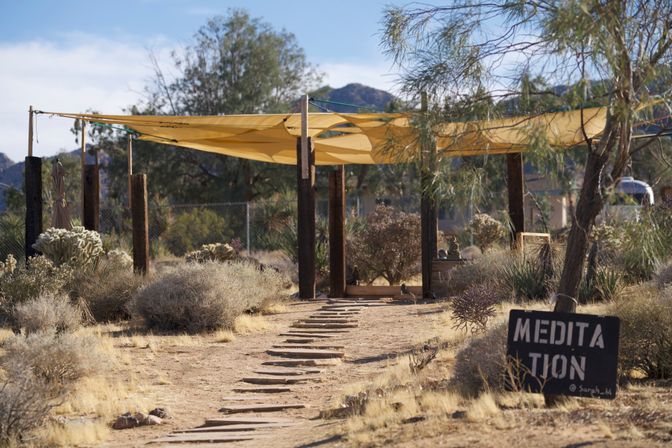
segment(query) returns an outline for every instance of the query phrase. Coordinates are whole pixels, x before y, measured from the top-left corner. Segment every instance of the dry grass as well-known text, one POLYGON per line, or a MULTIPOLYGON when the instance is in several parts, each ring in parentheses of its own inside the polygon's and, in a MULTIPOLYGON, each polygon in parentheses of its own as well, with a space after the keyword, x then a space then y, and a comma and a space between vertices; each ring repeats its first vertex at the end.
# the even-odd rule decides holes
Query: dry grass
POLYGON ((245 335, 265 332, 275 328, 275 325, 264 317, 263 315, 258 315, 242 314, 235 319, 233 326, 234 333, 245 335))
POLYGON ((108 424, 101 420, 95 420, 81 419, 79 420, 74 420, 63 423, 57 422, 51 422, 38 430, 35 434, 40 441, 45 446, 58 446, 67 447, 97 444, 107 438, 111 430, 108 424))

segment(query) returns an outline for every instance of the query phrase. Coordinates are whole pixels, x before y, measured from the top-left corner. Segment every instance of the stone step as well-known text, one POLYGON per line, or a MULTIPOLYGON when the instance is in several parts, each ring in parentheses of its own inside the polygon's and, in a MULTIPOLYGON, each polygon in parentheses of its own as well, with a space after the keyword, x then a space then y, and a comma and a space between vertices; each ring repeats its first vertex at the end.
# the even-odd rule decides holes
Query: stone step
POLYGON ((343 352, 330 350, 316 349, 305 349, 270 349, 266 351, 269 355, 289 358, 312 359, 335 358, 342 358, 346 355, 343 352))
POLYGON ((297 349, 316 349, 320 350, 325 349, 340 350, 345 348, 345 345, 329 344, 312 345, 298 344, 276 344, 271 347, 273 348, 284 349, 288 348, 297 349))
POLYGON ((243 413, 254 412, 258 413, 269 412, 276 412, 291 409, 302 409, 307 407, 307 405, 302 403, 286 403, 282 404, 262 404, 240 405, 228 405, 223 407, 218 411, 227 414, 243 413))
POLYGON ((316 377, 310 377, 306 376, 294 377, 288 377, 271 376, 267 377, 245 377, 240 381, 251 384, 264 385, 290 385, 295 384, 304 383, 310 380, 315 380, 320 378, 316 377))
POLYGON ((341 333, 345 334, 350 332, 350 330, 344 329, 299 329, 293 328, 288 331, 293 333, 306 334, 337 334, 341 333))
POLYGON ((250 424, 235 424, 217 425, 173 431, 176 433, 191 433, 214 432, 233 432, 252 431, 274 428, 284 428, 293 426, 297 423, 284 423, 262 422, 258 423, 250 424))
POLYGON ((312 341, 317 338, 318 339, 331 338, 337 335, 333 334, 305 333, 295 332, 291 332, 289 333, 283 333, 279 335, 281 336, 290 337, 294 339, 301 337, 312 341))
POLYGON ((263 401, 268 400, 268 396, 266 395, 250 396, 252 395, 237 395, 233 396, 230 396, 222 397, 222 401, 263 401))
POLYGON ((240 393, 254 393, 277 394, 290 392, 293 390, 289 387, 277 386, 269 386, 265 387, 261 386, 262 387, 237 387, 232 389, 233 392, 240 393))
POLYGON ((309 366, 313 367, 330 366, 336 365, 340 363, 340 358, 326 358, 322 359, 279 359, 266 361, 262 363, 263 365, 276 366, 292 367, 301 366, 309 366))
POLYGON ((294 324, 291 326, 295 328, 316 329, 336 329, 353 328, 357 328, 359 324, 355 323, 307 323, 299 322, 294 324))
MULTIPOLYGON (((253 371, 254 373, 262 375, 292 376, 298 376, 314 374, 319 374, 323 371, 319 369, 258 369, 253 371)), ((295 347, 287 347, 290 348, 297 348, 295 347)), ((298 346, 299 348, 302 346, 298 346)))
POLYGON ((313 323, 336 324, 346 324, 350 323, 354 324, 358 323, 358 319, 346 318, 327 318, 313 317, 309 317, 298 322, 307 323, 313 323))
MULTIPOLYGON (((229 443, 247 441, 258 439, 262 434, 246 431, 247 432, 231 433, 224 432, 222 433, 191 433, 170 435, 152 440, 147 443, 154 444, 174 444, 213 443, 229 443)), ((269 433, 264 433, 267 437, 269 433)))
POLYGON ((262 417, 254 416, 233 416, 225 418, 217 417, 206 419, 201 428, 213 426, 234 425, 247 425, 260 424, 273 423, 292 424, 297 423, 293 420, 288 418, 267 416, 262 417))
POLYGON ((284 341, 285 343, 296 344, 307 344, 315 342, 317 340, 310 338, 289 338, 284 341))

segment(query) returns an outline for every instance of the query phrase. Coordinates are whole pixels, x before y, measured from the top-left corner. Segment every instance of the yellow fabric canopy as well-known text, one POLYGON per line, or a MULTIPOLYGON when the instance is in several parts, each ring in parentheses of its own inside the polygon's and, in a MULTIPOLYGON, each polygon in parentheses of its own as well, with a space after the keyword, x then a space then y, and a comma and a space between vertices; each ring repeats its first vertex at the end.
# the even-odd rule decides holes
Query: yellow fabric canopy
MULTIPOLYGON (((76 114, 43 112, 49 114, 107 124, 123 125, 139 133, 140 139, 253 160, 285 164, 296 164, 297 156, 296 143, 301 131, 300 114, 231 115, 217 116, 169 116, 76 114)), ((517 117, 487 121, 446 123, 434 129, 439 157, 449 157, 507 153, 525 151, 533 134, 541 132, 552 146, 562 148, 574 146, 584 141, 584 134, 590 138, 598 136, 604 128, 607 108, 591 108, 580 111, 559 112, 526 117, 517 117)), ((309 113, 308 134, 313 140, 315 151, 315 164, 320 165, 399 163, 398 151, 401 147, 406 154, 417 154, 417 141, 410 114, 365 113, 361 114, 333 113, 309 113)))

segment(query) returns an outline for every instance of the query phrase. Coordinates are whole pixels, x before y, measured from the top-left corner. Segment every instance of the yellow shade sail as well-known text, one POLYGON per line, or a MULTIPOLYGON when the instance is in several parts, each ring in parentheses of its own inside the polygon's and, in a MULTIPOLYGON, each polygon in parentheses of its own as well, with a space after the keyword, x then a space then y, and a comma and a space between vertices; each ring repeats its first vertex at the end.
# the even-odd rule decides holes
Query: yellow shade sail
MULTIPOLYGON (((43 112, 49 114, 112 125, 123 125, 137 132, 140 139, 258 161, 295 165, 297 158, 296 143, 301 131, 300 114, 233 115, 215 116, 169 116, 80 114, 43 112)), ((485 121, 446 123, 434 128, 439 157, 451 157, 526 151, 534 135, 541 133, 552 146, 560 148, 571 147, 600 134, 604 128, 607 113, 605 107, 485 121)), ((407 154, 417 154, 417 140, 411 114, 366 113, 360 114, 334 113, 310 113, 308 119, 308 133, 314 144, 316 165, 399 163, 399 147, 407 154)))

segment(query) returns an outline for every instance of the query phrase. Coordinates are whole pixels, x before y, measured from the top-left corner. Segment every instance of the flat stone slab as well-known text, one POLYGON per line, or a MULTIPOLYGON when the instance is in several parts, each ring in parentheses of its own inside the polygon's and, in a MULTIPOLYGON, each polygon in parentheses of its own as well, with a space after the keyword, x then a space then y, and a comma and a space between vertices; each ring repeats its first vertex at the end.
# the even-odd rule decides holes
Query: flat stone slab
POLYGON ((289 338, 284 341, 285 343, 296 344, 307 344, 315 342, 315 339, 309 338, 289 338))
POLYGON ((300 403, 286 403, 284 404, 263 404, 241 405, 230 405, 222 407, 219 412, 230 414, 239 413, 256 412, 260 413, 265 412, 276 412, 291 409, 302 409, 307 407, 307 405, 300 403))
POLYGON ((191 433, 214 432, 230 432, 255 431, 261 429, 290 427, 297 424, 292 422, 283 423, 277 422, 278 423, 270 422, 258 422, 260 423, 246 424, 236 424, 216 425, 204 427, 194 428, 183 430, 177 430, 173 433, 191 433))
POLYGON ((263 401, 268 400, 268 396, 266 395, 250 396, 252 395, 237 395, 233 396, 227 396, 222 398, 222 401, 263 401))
POLYGON ((353 328, 357 328, 359 324, 355 323, 309 323, 299 322, 294 324, 291 326, 296 328, 317 329, 334 329, 353 328))
POLYGON ((233 416, 229 417, 217 417, 206 419, 203 425, 200 426, 201 428, 213 426, 238 425, 249 425, 269 423, 273 423, 296 424, 295 420, 287 418, 271 416, 266 416, 262 417, 258 416, 233 416))
POLYGON ((299 322, 308 323, 313 323, 336 324, 345 324, 352 323, 354 324, 358 323, 358 319, 346 318, 333 318, 313 317, 309 317, 299 322))
POLYGON ((284 387, 278 386, 272 387, 241 387, 233 388, 232 391, 238 393, 257 393, 276 394, 290 392, 293 390, 288 387, 284 387))
POLYGON ((299 329, 293 328, 288 331, 292 333, 305 334, 337 334, 341 333, 345 334, 350 332, 350 330, 344 329, 299 329))
POLYGON ((271 376, 267 377, 245 377, 240 381, 251 384, 268 385, 287 385, 303 383, 312 379, 314 380, 317 377, 298 376, 290 377, 271 376))
POLYGON ((173 434, 147 442, 151 444, 157 443, 166 444, 204 443, 229 443, 254 440, 260 437, 260 434, 256 434, 252 432, 232 433, 213 433, 173 434))
POLYGON ((262 375, 292 376, 297 376, 322 373, 322 370, 318 369, 258 369, 253 371, 254 373, 262 375))
POLYGON ((265 365, 282 366, 286 367, 305 366, 319 367, 322 366, 331 366, 336 365, 340 362, 340 358, 325 358, 321 359, 281 359, 266 361, 261 364, 265 365))
POLYGON ((342 352, 330 350, 316 349, 302 349, 270 349, 265 352, 271 355, 292 358, 311 359, 334 358, 342 358, 346 355, 342 352))
POLYGON ((320 339, 326 338, 330 338, 336 336, 333 334, 329 334, 307 333, 299 333, 292 332, 290 333, 284 333, 280 334, 280 336, 291 337, 295 339, 298 337, 302 337, 308 339, 306 340, 315 341, 313 340, 317 338, 320 339))
POLYGON ((313 349, 322 350, 338 350, 346 348, 344 345, 330 344, 311 345, 297 344, 277 344, 272 346, 272 348, 283 349, 291 348, 292 349, 308 349, 315 350, 313 349))

